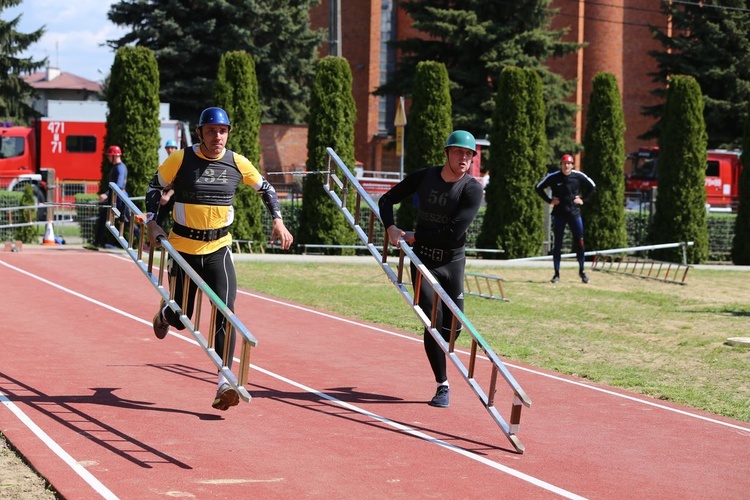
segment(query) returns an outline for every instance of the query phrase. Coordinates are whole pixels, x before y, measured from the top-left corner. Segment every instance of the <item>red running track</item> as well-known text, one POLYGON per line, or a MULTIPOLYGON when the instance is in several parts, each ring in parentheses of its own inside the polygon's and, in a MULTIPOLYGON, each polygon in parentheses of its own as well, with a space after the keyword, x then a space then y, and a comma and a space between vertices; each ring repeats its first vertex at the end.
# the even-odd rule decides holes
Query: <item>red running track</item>
MULTIPOLYGON (((476 498, 721 499, 750 497, 750 424, 736 421, 511 362, 507 366, 534 402, 531 409, 524 409, 519 434, 527 453, 517 454, 452 367, 451 408, 438 410, 425 404, 435 389, 419 338, 242 290, 237 299, 238 315, 260 341, 252 354, 249 387, 253 400, 221 413, 210 408, 216 386, 214 368, 189 335, 173 332, 161 342, 154 337, 150 323, 159 297, 137 268, 123 255, 64 247, 26 248, 21 253, 0 253, 0 322, 3 330, 0 357, 0 430, 65 499, 111 498, 476 498)), ((504 416, 506 399, 497 403, 504 416)))

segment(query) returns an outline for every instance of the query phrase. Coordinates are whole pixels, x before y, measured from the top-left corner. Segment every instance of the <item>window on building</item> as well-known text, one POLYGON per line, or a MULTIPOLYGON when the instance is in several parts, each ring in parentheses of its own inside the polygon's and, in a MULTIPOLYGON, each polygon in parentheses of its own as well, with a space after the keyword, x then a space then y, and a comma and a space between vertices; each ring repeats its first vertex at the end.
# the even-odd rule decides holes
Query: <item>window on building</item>
MULTIPOLYGON (((396 12, 394 8, 393 0, 383 0, 381 9, 381 32, 380 55, 379 80, 380 85, 385 84, 389 75, 395 71, 396 57, 396 50, 389 46, 388 42, 395 39, 397 31, 396 28, 396 12)), ((382 135, 392 135, 395 133, 393 123, 395 117, 396 103, 396 96, 380 96, 378 100, 379 111, 378 118, 378 133, 382 135)))
POLYGON ((97 140, 96 136, 80 136, 70 135, 66 137, 66 152, 73 153, 96 153, 97 140))

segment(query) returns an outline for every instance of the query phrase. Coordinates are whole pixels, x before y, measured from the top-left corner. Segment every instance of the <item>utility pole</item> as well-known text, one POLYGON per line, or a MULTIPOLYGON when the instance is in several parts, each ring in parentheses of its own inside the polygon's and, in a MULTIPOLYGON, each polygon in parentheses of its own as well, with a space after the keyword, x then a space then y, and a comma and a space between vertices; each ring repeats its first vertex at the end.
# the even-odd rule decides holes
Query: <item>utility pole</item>
POLYGON ((338 57, 342 57, 341 30, 341 0, 329 0, 329 55, 338 57))

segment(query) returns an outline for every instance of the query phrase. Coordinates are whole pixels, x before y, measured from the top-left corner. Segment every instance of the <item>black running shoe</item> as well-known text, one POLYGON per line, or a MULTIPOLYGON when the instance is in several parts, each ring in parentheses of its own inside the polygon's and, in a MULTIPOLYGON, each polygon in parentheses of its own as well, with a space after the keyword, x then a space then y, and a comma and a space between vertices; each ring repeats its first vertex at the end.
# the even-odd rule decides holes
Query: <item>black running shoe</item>
POLYGON ((579 272, 579 275, 583 283, 585 284, 589 282, 589 279, 586 274, 583 270, 579 272))
POLYGON ((550 281, 552 283, 558 283, 560 280, 559 274, 558 276, 556 273, 550 281))
POLYGON ((449 387, 444 385, 439 385, 435 395, 428 404, 435 407, 445 408, 449 407, 449 387))

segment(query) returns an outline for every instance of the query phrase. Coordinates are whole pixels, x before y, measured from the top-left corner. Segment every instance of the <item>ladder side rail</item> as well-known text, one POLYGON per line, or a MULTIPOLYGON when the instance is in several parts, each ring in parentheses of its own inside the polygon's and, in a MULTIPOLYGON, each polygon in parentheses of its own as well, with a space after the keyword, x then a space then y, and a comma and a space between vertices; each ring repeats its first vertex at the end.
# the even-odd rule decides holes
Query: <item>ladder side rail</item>
MULTIPOLYGON (((428 279, 433 288, 441 297, 452 313, 478 343, 492 364, 497 365, 504 378, 525 405, 530 407, 531 401, 517 382, 494 352, 489 345, 451 299, 442 287, 414 253, 406 242, 399 240, 402 255, 408 256, 411 261, 417 267, 418 275, 428 279)), ((382 225, 379 213, 379 209, 372 199, 366 192, 332 149, 327 147, 328 153, 348 181, 358 192, 362 198, 376 214, 382 225)), ((348 212, 334 192, 328 190, 329 194, 338 204, 340 209, 346 213, 348 212)), ((442 341, 436 339, 442 346, 446 342, 438 335, 442 341)), ((351 225, 353 220, 349 214, 347 218, 351 225)))
MULTIPOLYGON (((454 315, 457 315, 459 320, 473 337, 477 339, 482 349, 493 364, 497 364, 504 377, 514 390, 520 393, 519 397, 530 405, 530 401, 523 391, 504 365, 484 339, 450 298, 429 271, 412 251, 406 242, 399 240, 399 245, 403 254, 407 256, 416 266, 420 275, 428 277, 430 283, 438 293, 442 295, 443 300, 454 315)), ((343 175, 368 205, 371 211, 377 214, 378 219, 382 225, 379 213, 379 208, 342 161, 330 146, 327 150, 330 157, 343 175)), ((351 215, 336 194, 329 189, 329 194, 344 212, 351 226, 353 220, 351 215)))
MULTIPOLYGON (((179 318, 204 351, 244 401, 251 401, 251 396, 243 384, 238 384, 238 379, 218 355, 203 335, 184 313, 184 309, 172 299, 171 295, 162 284, 164 267, 167 253, 171 258, 173 263, 183 269, 186 279, 190 279, 200 292, 210 300, 212 311, 223 315, 226 319, 228 333, 232 327, 241 338, 243 346, 247 344, 245 351, 257 345, 258 341, 247 328, 164 237, 159 238, 161 256, 159 266, 159 277, 153 276, 153 246, 149 251, 149 268, 139 257, 146 230, 141 211, 123 191, 113 182, 108 185, 112 190, 113 198, 105 225, 128 255, 139 267, 172 310, 179 314, 179 318), (138 252, 132 247, 133 231, 129 232, 130 242, 126 239, 114 224, 114 215, 118 198, 130 209, 133 224, 141 223, 141 230, 139 236, 138 252)), ((240 363, 250 362, 247 358, 240 363)), ((170 289, 175 290, 173 285, 170 289)))
MULTIPOLYGON (((449 358, 459 370, 480 399, 485 407, 518 452, 523 453, 525 448, 518 438, 511 433, 511 428, 494 407, 488 403, 488 398, 473 378, 467 376, 468 372, 462 362, 454 352, 450 352, 449 346, 436 329, 432 327, 433 321, 417 304, 422 279, 428 279, 433 288, 433 292, 446 304, 455 319, 463 325, 468 333, 482 349, 492 364, 496 366, 514 393, 514 403, 513 412, 518 413, 515 402, 520 401, 527 406, 531 406, 531 401, 515 379, 490 347, 451 299, 442 287, 403 240, 399 240, 398 244, 400 248, 398 279, 394 282, 405 299, 410 296, 402 280, 404 256, 408 257, 417 270, 414 297, 410 302, 413 311, 449 358)), ((327 148, 329 155, 337 165, 345 178, 369 206, 372 212, 376 213, 381 224, 378 208, 356 179, 331 148, 327 148)), ((337 177, 329 172, 329 179, 327 191, 354 230, 362 238, 364 233, 331 187, 331 180, 339 181, 337 177)), ((386 271, 388 254, 384 251, 379 261, 382 268, 386 271)), ((370 250, 377 259, 378 255, 373 245, 370 250)))

